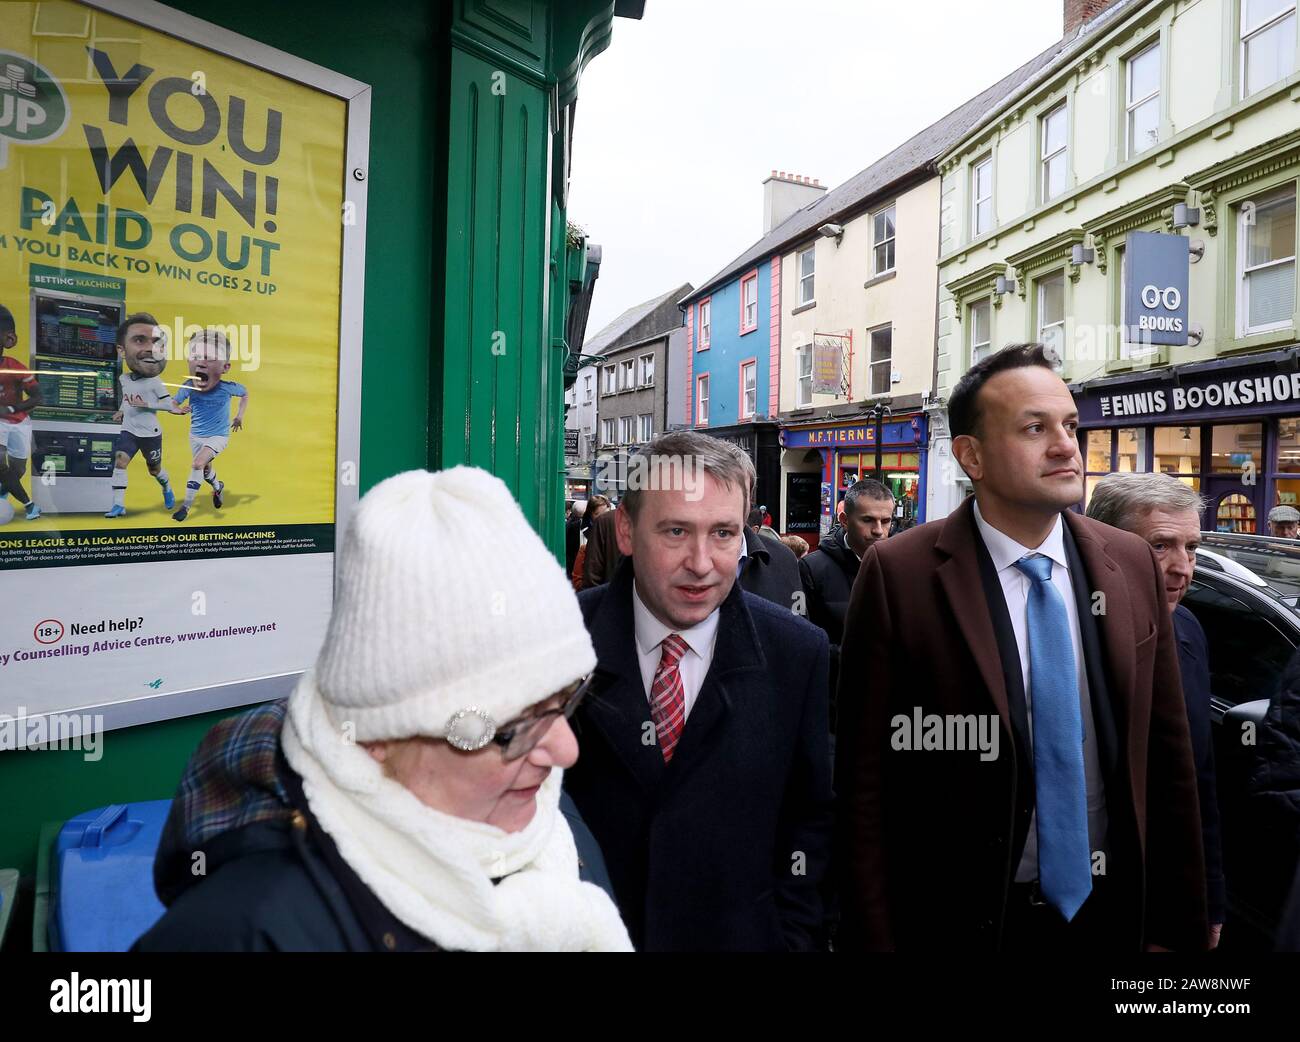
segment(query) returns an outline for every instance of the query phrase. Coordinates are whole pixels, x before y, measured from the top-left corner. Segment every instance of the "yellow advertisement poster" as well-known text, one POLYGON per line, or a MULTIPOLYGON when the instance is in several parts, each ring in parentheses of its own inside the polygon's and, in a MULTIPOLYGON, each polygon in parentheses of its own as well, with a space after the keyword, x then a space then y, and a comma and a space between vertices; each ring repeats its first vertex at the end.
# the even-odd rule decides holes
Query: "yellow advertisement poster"
POLYGON ((158 692, 282 668, 285 626, 302 625, 296 641, 304 649, 319 640, 319 606, 300 612, 292 599, 307 593, 328 610, 336 499, 340 297, 347 107, 342 99, 219 52, 81 3, 0 3, 0 580, 31 595, 8 598, 0 629, 0 680, 20 678, 42 692, 59 689, 52 659, 114 660, 113 668, 75 667, 114 688, 128 656, 139 665, 130 680, 158 692), (201 639, 229 644, 217 658, 242 657, 240 670, 170 668, 166 648, 201 639))
POLYGON ((6 493, 16 516, 0 530, 6 539, 20 532, 233 529, 331 525, 333 520, 344 112, 341 100, 79 4, 6 4, 0 6, 0 300, 12 318, 0 393, 13 412, 0 417, 10 456, 31 444, 25 476, 7 468, 6 493), (118 326, 130 315, 148 315, 149 343, 118 344, 118 326), (184 522, 174 520, 195 470, 201 482, 184 522), (161 467, 169 477, 170 498, 149 464, 161 437, 161 467), (34 372, 39 405, 32 401, 14 363, 34 372), (119 470, 126 470, 122 513, 113 519, 114 486, 123 484, 119 470), (26 493, 41 515, 27 521, 26 493))

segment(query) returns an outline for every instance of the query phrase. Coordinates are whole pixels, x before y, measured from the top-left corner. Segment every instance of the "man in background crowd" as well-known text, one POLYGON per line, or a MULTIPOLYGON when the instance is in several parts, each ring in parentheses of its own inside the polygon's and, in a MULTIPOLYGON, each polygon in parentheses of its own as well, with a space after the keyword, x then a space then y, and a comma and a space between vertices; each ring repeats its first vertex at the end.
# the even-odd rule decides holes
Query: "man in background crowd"
POLYGON ((879 481, 869 478, 855 482, 849 489, 839 507, 836 525, 822 538, 818 547, 798 562, 809 620, 826 632, 830 641, 832 730, 835 724, 835 699, 841 643, 845 616, 861 559, 871 545, 888 537, 895 502, 889 490, 879 481))
POLYGON ((1280 505, 1270 510, 1267 516, 1269 527, 1269 534, 1275 537, 1291 539, 1296 539, 1300 533, 1300 511, 1293 507, 1285 505, 1280 505))
POLYGON ((801 584, 798 559, 772 529, 764 527, 762 508, 753 508, 749 512, 737 566, 737 576, 744 589, 789 610, 796 610, 796 596, 801 592, 801 584))

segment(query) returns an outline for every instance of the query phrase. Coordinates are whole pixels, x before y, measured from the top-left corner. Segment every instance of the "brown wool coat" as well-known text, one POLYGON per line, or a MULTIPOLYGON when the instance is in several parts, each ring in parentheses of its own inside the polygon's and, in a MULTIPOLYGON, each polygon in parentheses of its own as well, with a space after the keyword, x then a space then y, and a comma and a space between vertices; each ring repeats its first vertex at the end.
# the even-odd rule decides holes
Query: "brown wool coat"
MULTIPOLYGON (((1011 677, 987 593, 991 561, 983 575, 972 499, 950 516, 875 544, 864 557, 846 617, 838 698, 840 715, 836 776, 839 797, 838 844, 844 905, 840 947, 848 949, 998 949, 1010 882, 1020 858, 1032 799, 1031 763, 1014 739, 1015 705, 1024 706, 1019 673, 1011 677), (974 752, 894 750, 890 720, 919 706, 924 714, 998 714, 1000 747, 998 759, 985 762, 974 752)), ((1174 634, 1154 554, 1143 540, 1072 512, 1063 513, 1087 584, 1080 596, 1095 651, 1086 658, 1095 714, 1112 720, 1106 780, 1109 858, 1106 884, 1116 897, 1112 934, 1116 949, 1138 950, 1145 942, 1181 949, 1202 949, 1206 938, 1205 884, 1196 782, 1174 634), (1088 604, 1104 605, 1104 614, 1085 611, 1088 604)))

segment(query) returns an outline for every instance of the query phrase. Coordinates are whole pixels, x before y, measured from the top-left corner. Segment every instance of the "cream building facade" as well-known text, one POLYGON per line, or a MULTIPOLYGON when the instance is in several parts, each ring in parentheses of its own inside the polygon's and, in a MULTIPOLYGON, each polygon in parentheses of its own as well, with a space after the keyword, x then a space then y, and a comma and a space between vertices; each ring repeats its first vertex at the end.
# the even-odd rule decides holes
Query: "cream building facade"
POLYGON ((875 474, 890 487, 897 501, 896 517, 905 524, 924 520, 927 437, 924 408, 934 386, 937 274, 941 189, 936 159, 1047 60, 1041 54, 778 225, 755 249, 772 257, 774 322, 779 323, 772 376, 781 436, 779 529, 816 541, 831 527, 837 503, 854 480, 875 474))
POLYGON ((1041 340, 1053 347, 1079 404, 1089 492, 1099 476, 1112 470, 1163 470, 1210 495, 1205 526, 1244 532, 1262 530, 1261 517, 1273 504, 1300 498, 1300 380, 1290 380, 1300 354, 1297 344, 1295 204, 1300 171, 1300 86, 1296 3, 1285 0, 1119 0, 1092 19, 1048 65, 995 108, 938 159, 942 178, 936 400, 930 406, 928 516, 941 517, 958 504, 970 487, 951 457, 943 400, 973 361, 1010 342, 1041 340), (1136 231, 1188 237, 1187 307, 1188 345, 1130 343, 1122 328, 1126 237, 1136 231))

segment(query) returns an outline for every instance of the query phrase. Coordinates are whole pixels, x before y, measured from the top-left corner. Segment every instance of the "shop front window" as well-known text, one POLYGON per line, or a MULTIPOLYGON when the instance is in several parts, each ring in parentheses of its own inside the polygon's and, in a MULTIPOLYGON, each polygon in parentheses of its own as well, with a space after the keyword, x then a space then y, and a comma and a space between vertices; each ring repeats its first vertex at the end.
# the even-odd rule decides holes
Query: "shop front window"
POLYGON ((1278 450, 1275 471, 1281 473, 1300 473, 1300 418, 1290 417, 1279 419, 1278 442, 1278 450))
POLYGON ((1120 429, 1117 433, 1116 469, 1120 472, 1140 472, 1146 470, 1146 431, 1143 427, 1131 429, 1120 429))
POLYGON ((1273 505, 1286 505, 1300 508, 1300 480, 1292 479, 1279 479, 1274 482, 1275 494, 1275 501, 1273 505))
MULTIPOLYGON (((1154 429, 1154 446, 1153 471, 1188 477, 1199 474, 1201 454, 1201 428, 1197 426, 1178 426, 1174 427, 1158 427, 1154 429)), ((1192 486, 1199 487, 1199 481, 1192 486)))
POLYGON ((1233 493, 1222 498, 1218 504, 1215 521, 1216 531, 1241 534, 1254 534, 1256 530, 1256 520, 1254 506, 1249 496, 1243 493, 1233 493))
POLYGON ((1211 459, 1211 471, 1216 474, 1240 474, 1244 477, 1249 477, 1252 484, 1262 472, 1262 424, 1238 424, 1234 425, 1216 425, 1212 430, 1211 459))
POLYGON ((1087 472, 1092 473, 1109 473, 1111 465, 1111 430, 1094 430, 1087 433, 1087 472))
POLYGON ((841 454, 839 459, 840 482, 839 487, 842 492, 847 490, 850 486, 858 481, 862 475, 859 468, 860 458, 859 454, 841 454))
MULTIPOLYGON (((896 473, 884 475, 884 483, 895 498, 895 517, 900 526, 909 527, 918 514, 918 503, 919 479, 917 475, 908 473, 896 473)), ((904 459, 911 454, 903 454, 904 459)))
POLYGON ((1278 420, 1277 452, 1273 465, 1274 502, 1270 506, 1283 505, 1300 507, 1300 417, 1283 417, 1278 420))
POLYGON ((1093 430, 1087 432, 1084 449, 1086 478, 1085 479, 1085 509, 1090 500, 1096 483, 1111 470, 1112 430, 1093 430))

